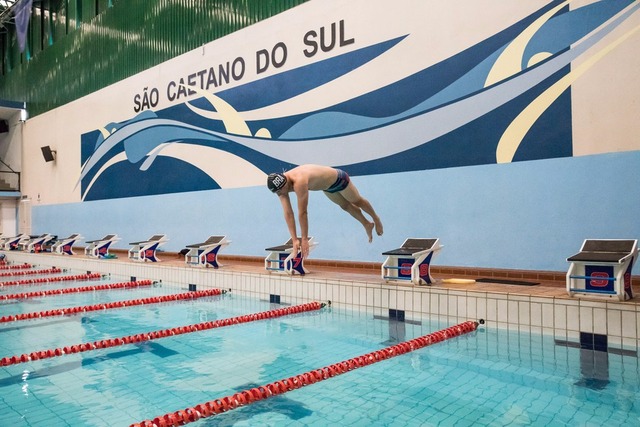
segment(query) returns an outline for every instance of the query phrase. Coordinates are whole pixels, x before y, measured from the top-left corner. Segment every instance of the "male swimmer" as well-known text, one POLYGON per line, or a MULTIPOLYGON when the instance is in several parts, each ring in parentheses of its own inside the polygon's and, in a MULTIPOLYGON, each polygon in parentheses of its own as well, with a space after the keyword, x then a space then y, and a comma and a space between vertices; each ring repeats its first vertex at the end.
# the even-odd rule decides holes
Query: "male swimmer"
POLYGON ((380 237, 383 233, 383 226, 380 219, 367 199, 363 198, 355 186, 351 181, 347 173, 341 170, 325 166, 307 164, 302 165, 283 173, 270 173, 267 178, 267 187, 274 193, 278 195, 282 205, 286 222, 293 242, 293 253, 297 254, 298 250, 302 250, 302 257, 306 258, 309 252, 308 233, 308 217, 307 212, 309 191, 323 191, 325 195, 363 225, 367 234, 369 242, 374 238, 372 233, 374 228, 380 237), (298 202, 298 216, 301 232, 301 242, 298 238, 294 213, 289 196, 289 192, 295 192, 298 202), (363 211, 371 216, 372 221, 368 220, 363 213, 363 211))

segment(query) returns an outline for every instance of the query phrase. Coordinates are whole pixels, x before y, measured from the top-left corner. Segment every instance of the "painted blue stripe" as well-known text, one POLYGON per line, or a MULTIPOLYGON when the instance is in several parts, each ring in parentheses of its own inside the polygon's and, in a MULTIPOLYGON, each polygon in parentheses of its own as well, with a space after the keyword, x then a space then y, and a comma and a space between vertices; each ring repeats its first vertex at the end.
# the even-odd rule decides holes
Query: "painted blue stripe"
POLYGON ((8 100, 0 99, 0 107, 9 108, 21 109, 25 109, 26 107, 26 102, 12 101, 8 100))
POLYGON ((571 288, 570 291, 572 292, 585 293, 604 294, 609 294, 614 295, 618 293, 614 291, 603 291, 588 289, 577 289, 571 288))
POLYGON ((0 197, 19 198, 21 197, 21 192, 17 191, 0 191, 0 197))

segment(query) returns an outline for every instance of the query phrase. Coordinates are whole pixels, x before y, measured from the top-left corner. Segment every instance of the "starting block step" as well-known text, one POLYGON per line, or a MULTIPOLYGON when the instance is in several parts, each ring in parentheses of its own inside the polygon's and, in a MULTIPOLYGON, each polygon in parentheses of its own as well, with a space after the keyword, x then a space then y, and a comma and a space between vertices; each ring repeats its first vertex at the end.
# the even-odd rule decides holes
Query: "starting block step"
POLYGON ((608 240, 600 239, 588 239, 583 242, 580 252, 567 258, 570 265, 566 277, 567 292, 571 296, 586 294, 610 298, 616 296, 621 301, 633 298, 633 293, 631 283, 631 274, 634 262, 638 255, 637 240, 613 239, 608 240))
POLYGON ((218 253, 221 248, 228 245, 232 242, 225 237, 227 236, 210 236, 205 242, 188 245, 185 247, 189 250, 185 255, 185 263, 191 265, 195 265, 206 268, 211 267, 216 269, 223 265, 218 263, 218 253))
MULTIPOLYGON (((266 248, 269 253, 265 259, 265 269, 269 271, 279 272, 283 272, 290 275, 297 273, 303 276, 309 272, 304 266, 304 261, 299 250, 297 254, 293 254, 293 239, 289 239, 285 244, 277 246, 266 248)), ((317 244, 313 237, 308 237, 309 247, 309 253, 313 250, 317 244)))
POLYGON ((381 275, 383 280, 387 281, 400 281, 404 280, 409 281, 417 285, 429 285, 435 282, 430 273, 430 265, 435 255, 442 247, 439 242, 439 238, 408 238, 403 243, 400 248, 394 249, 381 253, 387 256, 381 267, 381 275))

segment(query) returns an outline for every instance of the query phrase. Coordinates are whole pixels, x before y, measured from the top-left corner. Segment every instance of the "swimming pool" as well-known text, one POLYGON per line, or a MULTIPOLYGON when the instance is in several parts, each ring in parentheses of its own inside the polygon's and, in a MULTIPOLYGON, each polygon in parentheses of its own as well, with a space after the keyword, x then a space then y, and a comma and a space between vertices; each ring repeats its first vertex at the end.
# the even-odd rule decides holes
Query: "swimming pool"
MULTIPOLYGON (((637 354, 629 351, 606 352, 580 349, 571 340, 559 341, 550 336, 499 329, 489 322, 477 331, 219 415, 198 421, 192 425, 278 426, 285 425, 396 425, 637 425, 640 421, 640 383, 637 354)), ((327 307, 322 310, 195 332, 156 340, 0 367, 0 418, 5 426, 104 426, 127 425, 319 368, 450 326, 451 322, 437 316, 399 319, 392 314, 327 307)), ((281 305, 231 292, 220 296, 0 324, 0 357, 209 321, 269 310, 281 305)), ((0 303, 1 315, 183 292, 187 289, 182 285, 161 283, 145 288, 72 294, 0 303)), ((100 278, 99 283, 129 281, 129 277, 100 278)), ((60 285, 28 285, 29 290, 60 287, 60 285)), ((1 289, 1 295, 15 290, 1 289)), ((82 285, 69 282, 63 286, 82 285)))

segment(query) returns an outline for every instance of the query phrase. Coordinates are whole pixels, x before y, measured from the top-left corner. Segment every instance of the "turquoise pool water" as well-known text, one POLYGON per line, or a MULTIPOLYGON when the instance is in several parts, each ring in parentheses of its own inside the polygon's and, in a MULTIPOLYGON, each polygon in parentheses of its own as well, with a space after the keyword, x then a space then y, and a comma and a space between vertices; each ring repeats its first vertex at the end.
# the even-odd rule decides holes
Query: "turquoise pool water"
MULTIPOLYGON (((553 337, 501 330, 487 323, 477 331, 219 415, 198 421, 193 426, 494 426, 523 425, 545 426, 640 425, 640 381, 637 355, 631 352, 582 350, 569 340, 558 342, 553 337)), ((0 367, 0 426, 124 426, 345 360, 453 325, 438 318, 406 319, 402 322, 371 313, 327 307, 323 310, 180 335, 146 342, 0 367)), ((174 327, 269 310, 280 305, 232 293, 198 300, 156 304, 67 316, 0 324, 0 357, 174 327)), ((26 300, 0 302, 0 315, 20 313, 181 292, 186 290, 160 284, 150 288, 71 294, 26 300)), ((42 289, 84 286, 86 281, 58 284, 23 286, 20 292, 42 289)), ((91 283, 120 282, 129 278, 110 278, 91 283)), ((18 287, 0 289, 0 294, 15 293, 18 287)))

